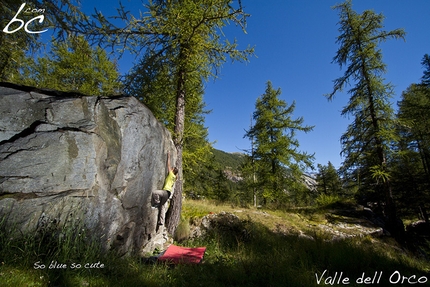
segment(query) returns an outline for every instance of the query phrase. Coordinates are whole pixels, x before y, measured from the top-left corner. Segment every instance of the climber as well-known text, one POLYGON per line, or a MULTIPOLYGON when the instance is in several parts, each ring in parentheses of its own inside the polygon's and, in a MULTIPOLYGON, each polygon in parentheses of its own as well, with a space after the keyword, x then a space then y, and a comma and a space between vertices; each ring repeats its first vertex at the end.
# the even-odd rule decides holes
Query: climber
POLYGON ((167 164, 168 174, 165 179, 164 184, 162 190, 157 190, 153 191, 152 196, 152 200, 151 202, 152 208, 158 208, 158 217, 157 226, 164 225, 165 220, 165 216, 167 209, 167 202, 172 196, 173 187, 176 180, 176 176, 179 170, 175 167, 172 168, 170 164, 170 154, 168 151, 167 158, 167 164))

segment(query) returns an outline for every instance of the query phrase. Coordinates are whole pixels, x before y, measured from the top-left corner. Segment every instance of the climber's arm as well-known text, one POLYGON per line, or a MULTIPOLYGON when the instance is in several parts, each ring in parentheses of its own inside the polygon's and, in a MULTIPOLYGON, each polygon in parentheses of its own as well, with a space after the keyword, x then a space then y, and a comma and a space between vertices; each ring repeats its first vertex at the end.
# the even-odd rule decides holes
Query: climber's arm
POLYGON ((170 152, 168 152, 167 155, 167 168, 168 172, 170 172, 174 169, 171 167, 170 158, 170 152))

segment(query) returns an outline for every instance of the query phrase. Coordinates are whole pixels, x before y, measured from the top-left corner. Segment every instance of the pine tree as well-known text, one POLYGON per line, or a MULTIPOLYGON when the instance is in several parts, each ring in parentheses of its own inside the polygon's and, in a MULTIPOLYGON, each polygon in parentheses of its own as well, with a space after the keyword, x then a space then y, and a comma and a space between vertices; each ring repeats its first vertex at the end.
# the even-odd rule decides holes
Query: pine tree
POLYGON ((370 189, 383 194, 382 200, 385 204, 385 213, 388 217, 387 224, 388 228, 400 241, 404 230, 403 224, 399 221, 392 193, 390 175, 387 162, 391 154, 390 145, 395 139, 393 119, 393 111, 389 100, 392 94, 392 84, 385 84, 382 76, 385 72, 386 67, 382 60, 381 50, 377 48, 379 43, 391 38, 404 38, 405 32, 401 29, 390 31, 382 31, 384 15, 367 10, 360 14, 356 13, 352 8, 351 1, 347 1, 334 7, 339 10, 340 22, 339 35, 336 41, 340 46, 333 61, 341 66, 347 66, 345 74, 334 81, 334 91, 326 97, 330 100, 347 85, 352 83, 353 87, 347 92, 351 95, 347 106, 342 110, 342 115, 354 115, 354 122, 349 125, 345 134, 341 137, 342 153, 345 157, 343 168, 353 174, 360 174, 361 190, 370 189))
POLYGON ((284 101, 279 98, 281 91, 280 89, 275 90, 270 81, 267 84, 265 93, 258 98, 256 102, 253 117, 255 124, 246 132, 245 136, 253 140, 255 144, 255 150, 253 154, 255 161, 256 174, 259 187, 262 191, 262 196, 264 201, 270 200, 277 203, 284 200, 286 192, 290 192, 301 185, 301 177, 305 168, 312 167, 313 155, 298 151, 299 143, 295 136, 297 131, 309 132, 314 128, 310 126, 303 126, 304 119, 300 117, 296 119, 291 118, 295 108, 295 101, 290 106, 284 101))

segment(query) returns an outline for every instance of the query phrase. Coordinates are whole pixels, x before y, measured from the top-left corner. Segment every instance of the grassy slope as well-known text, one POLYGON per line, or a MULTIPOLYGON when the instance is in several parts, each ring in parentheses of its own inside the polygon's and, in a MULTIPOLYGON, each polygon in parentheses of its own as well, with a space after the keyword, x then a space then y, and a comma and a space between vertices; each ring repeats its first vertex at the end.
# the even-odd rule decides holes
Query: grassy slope
POLYGON ((188 266, 145 265, 135 258, 122 259, 99 255, 84 259, 89 262, 101 262, 106 266, 102 269, 73 269, 68 268, 63 270, 35 269, 33 260, 17 260, 21 251, 16 249, 15 261, 4 257, 4 249, 0 255, 0 286, 318 286, 317 279, 326 269, 326 275, 320 285, 330 276, 343 272, 343 278, 349 277, 349 286, 362 286, 354 282, 364 275, 373 278, 376 272, 383 272, 378 286, 392 286, 388 279, 397 270, 404 276, 429 277, 430 264, 413 256, 402 249, 388 237, 376 239, 369 236, 357 236, 353 238, 333 240, 333 235, 341 229, 348 229, 349 225, 357 228, 349 228, 351 235, 358 235, 360 221, 343 216, 327 215, 327 211, 298 210, 286 212, 251 209, 239 209, 234 207, 187 200, 184 204, 183 214, 184 218, 200 218, 210 213, 229 212, 235 214, 243 220, 243 230, 223 229, 218 230, 206 238, 182 242, 186 246, 206 246, 207 250, 203 264, 188 266), (330 226, 331 232, 321 227, 330 226), (245 229, 247 236, 242 236, 245 229))
POLYGON ((28 256, 15 247, 8 252, 15 252, 15 259, 11 260, 3 250, 0 254, 0 286, 318 286, 316 278, 326 270, 329 276, 334 276, 336 272, 343 272, 343 278, 349 277, 349 286, 360 286, 354 282, 363 275, 373 277, 376 272, 383 272, 378 286, 392 286, 388 280, 396 270, 405 276, 429 277, 430 266, 429 262, 417 259, 407 252, 402 250, 388 237, 376 239, 369 236, 356 236, 352 238, 333 240, 333 236, 340 231, 348 229, 351 235, 358 235, 360 221, 342 216, 327 216, 325 211, 296 211, 286 212, 251 209, 240 209, 225 205, 217 205, 201 201, 184 201, 183 218, 200 218, 209 213, 230 212, 235 214, 243 220, 243 228, 248 236, 243 236, 241 230, 219 230, 205 239, 180 242, 186 246, 206 246, 207 250, 203 264, 190 266, 144 265, 136 258, 121 259, 112 257, 94 256, 84 260, 105 263, 104 269, 57 270, 36 270, 33 266, 36 256, 28 261, 28 256), (321 227, 328 226, 330 230, 321 227))
MULTIPOLYGON (((251 230, 252 238, 243 242, 239 240, 228 247, 223 244, 218 244, 212 252, 217 253, 217 248, 227 252, 229 260, 224 263, 230 266, 232 284, 238 286, 317 286, 316 275, 320 276, 326 269, 332 277, 336 272, 341 273, 350 278, 350 286, 360 286, 364 284, 355 284, 357 279, 361 278, 364 272, 367 277, 383 271, 379 286, 393 286, 389 281, 391 275, 397 270, 405 276, 417 275, 417 277, 426 276, 430 280, 430 264, 401 249, 390 237, 375 238, 369 235, 363 235, 363 232, 369 230, 370 223, 360 218, 355 218, 327 213, 328 210, 317 211, 313 210, 297 210, 293 212, 265 211, 250 209, 238 209, 226 206, 214 206, 199 202, 187 203, 184 209, 185 213, 189 213, 191 217, 196 213, 228 211, 235 214, 248 222, 247 228, 251 230), (344 238, 338 237, 343 234, 344 238)), ((211 244, 207 262, 218 262, 218 258, 211 257, 211 244)), ((218 280, 224 280, 224 275, 220 274, 218 280)))

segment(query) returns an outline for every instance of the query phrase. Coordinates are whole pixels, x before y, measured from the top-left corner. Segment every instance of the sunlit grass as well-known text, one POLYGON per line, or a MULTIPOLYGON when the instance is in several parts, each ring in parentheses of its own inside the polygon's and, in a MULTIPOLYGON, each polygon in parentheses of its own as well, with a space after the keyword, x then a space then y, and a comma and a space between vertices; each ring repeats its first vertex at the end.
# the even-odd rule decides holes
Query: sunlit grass
POLYGON ((42 286, 46 286, 49 282, 48 278, 38 272, 33 270, 20 267, 16 267, 10 266, 3 264, 0 268, 0 285, 5 287, 28 286, 35 286, 33 287, 42 286))
POLYGON ((191 222, 211 213, 229 212, 237 215, 242 221, 241 229, 215 229, 204 238, 184 240, 177 244, 188 246, 206 246, 207 250, 202 264, 169 266, 165 264, 143 264, 139 257, 119 258, 111 253, 104 255, 94 246, 84 242, 81 237, 71 236, 77 227, 69 227, 69 231, 64 230, 65 234, 70 233, 69 238, 59 242, 50 242, 51 248, 40 246, 36 237, 30 237, 20 240, 11 241, 3 232, 0 236, 0 243, 5 243, 0 251, 0 259, 3 263, 0 267, 0 286, 192 286, 317 286, 316 275, 320 276, 326 269, 331 276, 336 272, 340 272, 352 279, 350 286, 357 286, 354 280, 364 274, 373 274, 377 271, 384 271, 384 276, 380 286, 390 286, 387 276, 398 269, 407 276, 414 275, 421 276, 429 274, 430 266, 428 261, 418 259, 399 247, 390 237, 374 238, 370 236, 357 237, 333 241, 329 234, 318 229, 318 225, 324 222, 326 210, 291 210, 287 212, 238 207, 229 205, 216 204, 208 201, 196 201, 186 200, 183 207, 182 220, 187 223, 182 228, 186 229, 191 222), (35 269, 33 265, 36 261, 48 262, 56 258, 60 262, 102 262, 106 268, 98 269, 53 270, 47 269, 35 269), (242 236, 245 229, 247 236, 242 236))

